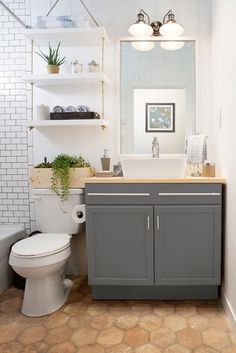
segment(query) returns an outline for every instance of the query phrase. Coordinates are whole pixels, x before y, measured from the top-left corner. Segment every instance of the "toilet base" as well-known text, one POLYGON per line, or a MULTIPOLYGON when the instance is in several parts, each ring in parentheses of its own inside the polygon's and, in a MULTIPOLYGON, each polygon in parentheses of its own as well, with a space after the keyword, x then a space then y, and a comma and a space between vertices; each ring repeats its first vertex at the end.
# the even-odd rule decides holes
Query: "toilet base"
POLYGON ((46 277, 34 279, 35 278, 27 278, 26 283, 23 302, 22 308, 21 310, 24 315, 32 317, 37 317, 47 315, 59 309, 66 301, 70 293, 73 283, 71 280, 67 279, 63 280, 59 272, 52 275, 46 277))

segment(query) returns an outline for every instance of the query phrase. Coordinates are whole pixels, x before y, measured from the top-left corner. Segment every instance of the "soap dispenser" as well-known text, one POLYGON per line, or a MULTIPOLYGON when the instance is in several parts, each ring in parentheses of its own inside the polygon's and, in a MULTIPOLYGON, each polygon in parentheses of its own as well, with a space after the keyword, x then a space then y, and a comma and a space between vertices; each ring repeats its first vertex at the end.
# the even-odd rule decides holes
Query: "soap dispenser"
POLYGON ((108 153, 106 152, 110 151, 108 149, 104 149, 104 154, 102 158, 101 156, 102 171, 109 171, 110 169, 110 157, 108 157, 108 153))

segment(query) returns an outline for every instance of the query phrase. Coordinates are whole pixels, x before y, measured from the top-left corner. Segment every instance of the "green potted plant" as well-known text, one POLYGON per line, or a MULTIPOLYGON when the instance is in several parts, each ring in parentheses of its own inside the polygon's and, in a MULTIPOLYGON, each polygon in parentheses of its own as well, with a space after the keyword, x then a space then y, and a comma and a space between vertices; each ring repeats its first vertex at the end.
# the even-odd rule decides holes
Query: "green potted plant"
POLYGON ((69 193, 69 188, 79 188, 84 186, 83 178, 91 177, 94 173, 94 169, 90 167, 90 163, 81 156, 70 156, 66 154, 59 154, 50 164, 45 157, 43 162, 30 169, 30 181, 31 187, 49 188, 60 197, 62 201, 67 200, 69 193))
POLYGON ((70 178, 70 169, 73 168, 82 168, 86 167, 89 168, 90 164, 84 160, 84 158, 80 156, 81 157, 70 156, 66 154, 59 154, 54 160, 52 164, 51 190, 57 194, 61 199, 63 201, 67 199, 69 194, 70 178))
POLYGON ((60 67, 65 61, 65 57, 61 58, 60 57, 59 50, 61 42, 60 41, 56 49, 53 49, 49 42, 49 53, 47 54, 43 53, 39 46, 39 51, 41 52, 36 52, 36 54, 37 54, 46 61, 48 65, 47 66, 48 73, 53 74, 58 74, 60 69, 60 67))

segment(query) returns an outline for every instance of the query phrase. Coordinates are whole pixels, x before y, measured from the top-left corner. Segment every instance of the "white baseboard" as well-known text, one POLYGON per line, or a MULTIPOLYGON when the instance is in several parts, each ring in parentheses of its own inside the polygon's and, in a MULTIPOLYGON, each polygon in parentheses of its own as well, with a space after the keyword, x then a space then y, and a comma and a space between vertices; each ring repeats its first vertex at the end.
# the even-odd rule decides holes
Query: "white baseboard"
POLYGON ((221 292, 221 298, 222 304, 227 316, 231 322, 232 328, 236 336, 236 314, 233 309, 230 303, 230 302, 226 296, 223 290, 221 292))

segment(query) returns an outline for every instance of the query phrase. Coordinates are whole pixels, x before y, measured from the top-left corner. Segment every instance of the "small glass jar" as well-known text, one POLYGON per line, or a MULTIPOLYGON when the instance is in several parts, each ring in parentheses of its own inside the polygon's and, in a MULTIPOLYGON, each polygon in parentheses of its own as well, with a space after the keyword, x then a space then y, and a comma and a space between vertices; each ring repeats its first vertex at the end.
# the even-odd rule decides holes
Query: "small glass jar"
POLYGON ((70 63, 71 65, 71 73, 81 73, 83 70, 83 64, 81 60, 79 59, 75 59, 70 63))

